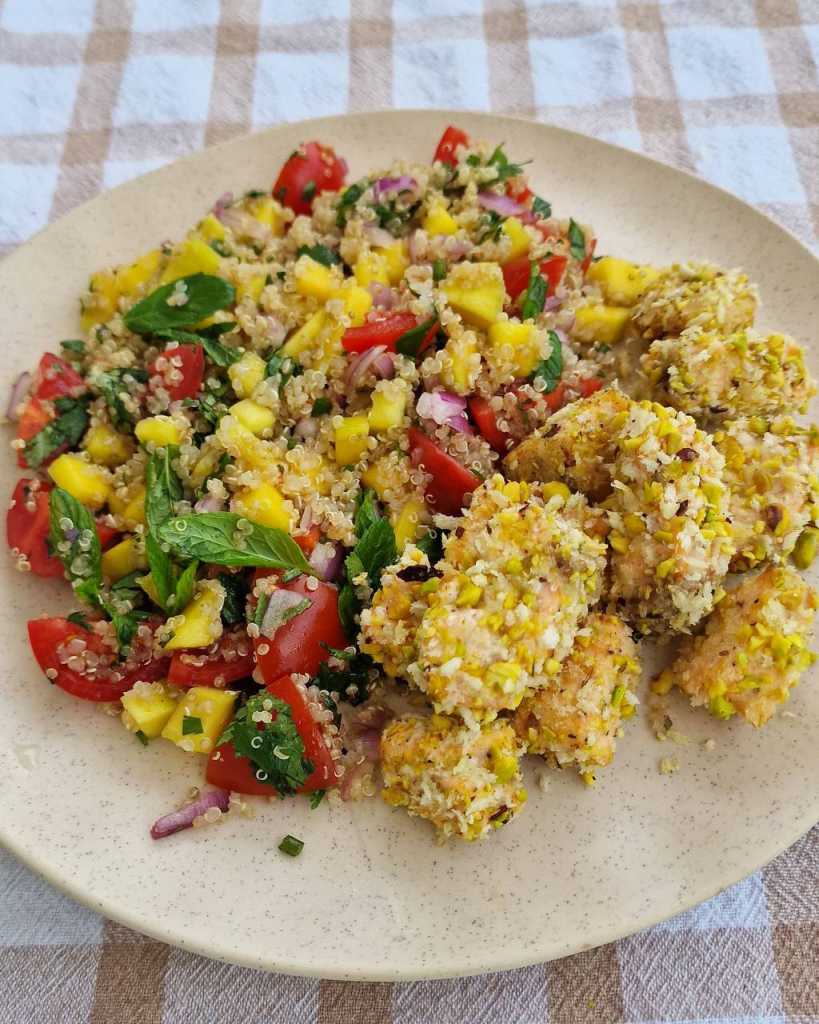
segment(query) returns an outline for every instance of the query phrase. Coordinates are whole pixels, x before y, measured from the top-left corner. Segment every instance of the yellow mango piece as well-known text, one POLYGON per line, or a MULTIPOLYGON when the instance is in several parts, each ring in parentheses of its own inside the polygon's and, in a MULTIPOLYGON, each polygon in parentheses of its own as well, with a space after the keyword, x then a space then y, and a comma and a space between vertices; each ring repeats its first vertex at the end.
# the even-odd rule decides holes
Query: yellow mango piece
POLYGON ((162 736, 188 752, 210 753, 232 718, 238 692, 208 687, 192 687, 183 694, 161 732, 162 736))
POLYGON ((106 322, 112 317, 117 310, 117 302, 119 295, 118 283, 115 272, 104 270, 92 274, 89 281, 89 288, 90 296, 82 299, 81 328, 86 332, 98 324, 106 322))
POLYGON ((539 360, 539 355, 536 345, 536 335, 534 325, 512 321, 498 321, 490 326, 488 333, 489 342, 496 349, 510 348, 513 353, 517 375, 523 377, 529 376, 535 369, 539 360))
POLYGON ((203 445, 191 470, 191 484, 196 489, 201 488, 209 477, 217 472, 223 452, 213 445, 203 445))
POLYGON ((367 415, 357 415, 343 418, 342 424, 335 428, 335 456, 337 464, 343 466, 355 464, 368 449, 369 423, 367 415))
POLYGON ((162 447, 173 444, 178 445, 183 439, 183 431, 172 417, 163 415, 151 416, 138 421, 134 428, 134 432, 138 440, 144 445, 151 443, 158 447, 162 447))
POLYGON ((175 616, 168 620, 167 624, 174 633, 164 646, 165 650, 208 647, 221 636, 222 628, 220 615, 224 600, 224 590, 221 585, 212 581, 199 582, 195 596, 180 615, 175 616))
POLYGON ((106 424, 97 424, 89 429, 84 438, 82 444, 94 463, 110 468, 120 465, 128 460, 133 452, 134 447, 129 437, 118 432, 106 424))
POLYGON ((144 549, 144 544, 135 537, 131 535, 102 553, 101 563, 103 575, 111 581, 116 581, 137 570, 143 570, 147 568, 147 562, 144 549))
POLYGON ((380 498, 383 498, 387 491, 392 485, 392 475, 389 465, 383 460, 378 460, 367 467, 361 475, 361 482, 367 487, 373 489, 380 498))
POLYGON ((134 732, 142 732, 147 739, 158 738, 177 706, 177 699, 169 694, 167 686, 160 682, 147 683, 139 682, 120 698, 123 708, 121 719, 128 730, 134 732))
POLYGON ((360 255, 353 268, 354 277, 358 285, 365 288, 373 282, 388 285, 390 281, 385 258, 374 251, 360 255))
POLYGON ((174 281, 179 278, 199 273, 218 275, 221 264, 221 260, 218 254, 201 238, 191 235, 179 245, 171 255, 160 278, 160 284, 164 284, 174 281))
POLYGON ((286 506, 283 496, 275 486, 266 482, 262 482, 255 486, 239 490, 231 500, 231 510, 253 522, 286 531, 290 531, 292 517, 286 506))
POLYGON ((160 600, 158 590, 151 574, 137 578, 137 583, 143 591, 156 606, 161 608, 162 604, 160 600))
POLYGON ((255 469, 263 469, 268 468, 276 462, 276 454, 270 443, 258 438, 234 417, 229 415, 223 417, 220 421, 216 432, 217 438, 224 448, 246 468, 255 469))
POLYGON ((144 509, 145 499, 145 485, 140 485, 124 498, 119 497, 114 490, 109 497, 109 505, 110 511, 122 519, 124 525, 127 529, 134 530, 136 526, 145 524, 145 513, 144 509))
POLYGON ((248 297, 254 302, 258 303, 265 286, 265 275, 261 274, 257 274, 247 278, 243 278, 236 286, 236 301, 237 303, 248 297))
POLYGON ((422 531, 426 507, 424 502, 417 498, 410 498, 404 505, 393 523, 394 532, 397 550, 400 554, 406 544, 416 540, 422 531))
POLYGON ((451 361, 452 387, 460 394, 466 394, 471 390, 474 373, 471 357, 477 352, 477 345, 474 339, 461 338, 456 347, 450 344, 447 348, 451 361))
POLYGON ((162 253, 158 248, 148 252, 128 266, 120 268, 117 273, 117 286, 121 295, 131 297, 154 277, 159 270, 162 259, 162 253))
POLYGON ((509 254, 509 259, 515 259, 529 252, 531 240, 522 223, 517 217, 509 217, 503 222, 502 231, 511 241, 511 246, 509 254))
POLYGON ((249 351, 244 353, 240 359, 228 367, 227 372, 234 391, 239 398, 249 398, 257 386, 265 379, 267 374, 265 361, 256 353, 249 351))
POLYGON ((213 241, 220 241, 224 239, 227 231, 221 221, 212 214, 208 214, 197 226, 196 233, 205 241, 209 243, 213 241))
POLYGON ((616 344, 622 337, 629 319, 630 311, 626 308, 604 305, 591 305, 577 308, 572 336, 584 342, 610 345, 616 344))
MULTIPOLYGON (((486 329, 497 320, 503 308, 505 291, 502 277, 498 274, 487 274, 483 283, 471 287, 463 283, 463 275, 459 273, 458 277, 452 279, 451 275, 441 284, 441 288, 453 310, 461 316, 464 321, 474 326, 486 329)), ((473 264, 475 268, 481 267, 494 268, 495 264, 473 264)))
POLYGON ((272 429, 275 422, 275 415, 272 410, 250 399, 243 399, 230 407, 229 411, 239 422, 243 426, 253 434, 257 436, 261 435, 264 431, 272 429))
POLYGON ((327 323, 327 313, 323 310, 319 310, 310 316, 304 324, 294 332, 281 348, 281 354, 286 357, 295 358, 302 352, 311 347, 327 323))
POLYGON ((427 213, 422 223, 423 228, 430 236, 443 235, 452 235, 456 233, 458 229, 458 224, 449 212, 441 205, 435 205, 427 213))
POLYGON ((48 468, 49 475, 57 486, 65 490, 83 505, 93 510, 99 509, 107 502, 112 490, 109 475, 107 471, 73 454, 66 453, 59 456, 48 468))
POLYGON ((408 253, 407 242, 398 239, 394 244, 384 247, 374 247, 374 251, 384 259, 385 267, 389 285, 397 285, 401 281, 406 270, 410 264, 408 253))
POLYGON ((258 221, 269 228, 273 237, 280 237, 284 234, 285 219, 281 205, 270 196, 266 195, 251 199, 246 202, 246 210, 258 221))
POLYGON ((333 298, 341 299, 344 304, 344 312, 350 319, 352 327, 361 326, 372 306, 373 299, 369 291, 358 284, 352 279, 347 279, 341 287, 334 292, 333 298))
POLYGON ((304 255, 297 262, 294 269, 294 281, 296 291, 303 296, 315 298, 321 302, 326 302, 339 286, 340 282, 338 274, 329 268, 308 256, 304 255))
POLYGON ((406 393, 404 389, 391 388, 387 390, 377 390, 372 393, 372 404, 368 414, 369 426, 372 431, 378 433, 388 431, 402 423, 406 407, 406 393))
POLYGON ((607 256, 591 264, 587 273, 588 280, 595 282, 600 286, 606 302, 618 306, 633 306, 650 285, 659 275, 659 271, 648 265, 640 266, 629 261, 613 257, 607 256))

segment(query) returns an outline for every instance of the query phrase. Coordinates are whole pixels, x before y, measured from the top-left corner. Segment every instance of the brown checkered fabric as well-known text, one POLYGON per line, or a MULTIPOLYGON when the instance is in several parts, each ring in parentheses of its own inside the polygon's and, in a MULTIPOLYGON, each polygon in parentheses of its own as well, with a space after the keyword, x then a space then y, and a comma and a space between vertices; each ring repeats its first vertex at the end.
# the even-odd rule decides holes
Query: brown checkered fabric
MULTIPOLYGON (((0 254, 9 251, 52 219, 104 189, 198 148, 285 120, 385 107, 456 107, 522 114, 605 138, 700 174, 757 205, 813 245, 819 233, 819 3, 815 0, 545 0, 84 0, 0 0, 0 254)), ((675 920, 604 947, 556 962, 474 979, 394 984, 337 983, 268 975, 205 960, 141 937, 76 905, 0 852, 0 1022, 127 1024, 240 1021, 244 1024, 403 1024, 655 1022, 819 1022, 819 828, 765 869, 675 920)))

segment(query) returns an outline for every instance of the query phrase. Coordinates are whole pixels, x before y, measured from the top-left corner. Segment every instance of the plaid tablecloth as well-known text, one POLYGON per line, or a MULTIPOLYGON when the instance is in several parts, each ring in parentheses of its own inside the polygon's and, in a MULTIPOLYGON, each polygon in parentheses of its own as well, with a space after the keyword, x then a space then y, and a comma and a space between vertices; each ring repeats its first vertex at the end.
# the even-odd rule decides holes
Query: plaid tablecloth
MULTIPOLYGON (((613 140, 700 174, 764 209, 811 244, 819 234, 819 0, 663 0, 629 3, 612 0, 392 0, 140 0, 0 0, 0 254, 9 251, 46 223, 97 192, 203 146, 285 120, 371 108, 442 106, 520 113, 613 140)), ((72 903, 0 851, 0 1022, 81 1024, 217 1022, 312 1024, 579 1022, 819 1022, 819 828, 767 868, 693 911, 615 944, 546 965, 461 981, 377 985, 328 982, 267 975, 208 961, 141 937, 72 903)))

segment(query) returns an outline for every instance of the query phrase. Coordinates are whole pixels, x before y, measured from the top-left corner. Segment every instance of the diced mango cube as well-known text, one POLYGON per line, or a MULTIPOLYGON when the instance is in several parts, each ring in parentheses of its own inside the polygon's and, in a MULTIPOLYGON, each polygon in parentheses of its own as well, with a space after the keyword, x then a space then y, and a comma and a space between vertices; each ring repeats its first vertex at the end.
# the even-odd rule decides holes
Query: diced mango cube
POLYGON ((209 753, 231 720, 238 693, 233 691, 208 687, 191 687, 181 698, 160 734, 188 752, 209 753))
POLYGON ((243 399, 230 407, 229 412, 247 429, 254 435, 259 436, 264 432, 271 429, 275 422, 275 415, 273 410, 250 399, 243 399))
POLYGON ((180 444, 184 436, 182 428, 172 417, 164 415, 151 416, 138 421, 134 428, 134 432, 138 440, 144 445, 151 443, 158 447, 180 444))
POLYGON ((112 491, 109 500, 110 511, 121 518, 123 524, 127 529, 134 530, 136 526, 145 524, 145 486, 140 484, 133 490, 129 489, 129 493, 124 497, 119 497, 116 491, 112 491))
POLYGON ((89 462, 74 454, 63 453, 48 467, 48 472, 55 484, 69 493, 80 503, 93 510, 100 509, 107 501, 112 491, 109 473, 102 468, 89 462))
POLYGON ((213 581, 203 581, 198 584, 195 596, 182 612, 168 620, 167 624, 172 631, 172 636, 164 645, 165 650, 208 647, 221 636, 222 628, 220 617, 225 595, 224 589, 220 584, 213 581))
POLYGON ((402 423, 406 408, 407 394, 402 387, 388 387, 383 390, 377 390, 372 393, 372 404, 368 415, 369 425, 372 431, 379 433, 387 431, 398 426, 402 423))
POLYGON ((423 228, 430 236, 443 235, 452 235, 456 233, 458 229, 458 224, 444 206, 437 204, 428 211, 422 223, 423 228))
POLYGON ((121 697, 123 709, 121 718, 128 731, 140 732, 148 739, 158 738, 177 706, 177 699, 169 694, 167 686, 160 682, 147 683, 139 682, 121 697))
POLYGON ((451 361, 451 368, 446 381, 459 395, 468 394, 479 371, 480 362, 476 370, 474 356, 478 350, 476 340, 472 337, 463 336, 455 340, 451 340, 445 347, 451 361))
POLYGON ((397 285, 401 281, 406 270, 410 264, 408 253, 407 243, 401 239, 389 246, 373 248, 384 260, 389 285, 397 285))
POLYGON ((89 288, 90 296, 82 300, 81 324, 83 331, 87 331, 96 325, 108 321, 117 310, 117 303, 119 292, 116 274, 112 271, 104 270, 92 274, 89 281, 89 288))
POLYGON ((101 560, 103 576, 112 581, 116 581, 137 570, 143 570, 147 568, 147 562, 143 543, 136 536, 130 536, 103 552, 101 560))
POLYGON ((165 284, 180 278, 199 273, 218 275, 221 264, 220 256, 201 238, 191 235, 180 244, 171 255, 160 278, 160 283, 165 284))
POLYGON ((163 606, 152 575, 148 574, 137 578, 137 582, 139 586, 143 591, 156 606, 162 608, 163 606))
POLYGON ((225 238, 226 230, 221 221, 211 213, 207 215, 197 226, 196 231, 198 235, 207 242, 220 241, 225 238))
POLYGON ((375 252, 368 252, 361 255, 356 262, 353 269, 356 282, 362 287, 366 287, 372 283, 380 283, 386 285, 390 283, 386 261, 383 256, 375 252))
POLYGON ((258 303, 265 286, 265 275, 261 274, 257 274, 249 277, 243 277, 236 286, 236 301, 237 303, 248 297, 254 302, 258 303))
POLYGON ((297 262, 294 269, 294 280, 296 291, 301 295, 315 298, 321 302, 326 302, 340 283, 339 276, 330 268, 304 254, 297 262))
POLYGON ((294 332, 281 348, 281 354, 286 357, 295 358, 302 352, 311 347, 327 323, 327 313, 323 310, 319 310, 310 316, 301 327, 294 332))
POLYGON ((440 286, 453 310, 457 313, 468 323, 481 328, 486 329, 497 320, 503 308, 505 293, 503 279, 497 267, 493 264, 472 264, 471 268, 474 276, 478 277, 478 268, 484 268, 486 272, 483 282, 472 287, 465 281, 463 273, 459 270, 457 276, 450 275, 440 286))
POLYGON ((514 259, 528 253, 531 244, 531 240, 522 223, 517 217, 509 217, 503 222, 502 231, 511 241, 511 247, 509 251, 509 260, 514 259))
POLYGON ((368 417, 364 415, 357 415, 344 418, 341 424, 335 428, 335 456, 337 464, 344 466, 357 463, 368 447, 369 427, 368 417))
POLYGON ((281 205, 269 195, 255 197, 247 201, 246 206, 247 211, 258 221, 269 228, 273 237, 279 237, 284 234, 285 219, 281 205))
POLYGON ((151 280, 158 273, 162 259, 162 253, 158 248, 148 252, 128 266, 120 268, 117 273, 117 284, 120 294, 131 297, 151 280))
POLYGON ((629 319, 630 311, 626 308, 604 305, 590 305, 581 307, 576 310, 575 323, 573 330, 573 336, 584 342, 611 345, 616 344, 622 337, 629 319))
POLYGON ((270 443, 259 439, 236 418, 232 416, 225 416, 220 420, 217 430, 217 438, 224 448, 246 468, 255 469, 261 469, 268 468, 276 462, 276 454, 270 443))
POLYGON ((517 376, 528 377, 535 369, 539 360, 539 355, 536 343, 537 337, 534 325, 510 320, 496 322, 490 326, 488 333, 490 344, 497 349, 507 348, 512 350, 517 376))
POLYGON ((334 292, 333 298, 342 300, 344 304, 344 312, 350 319, 351 325, 355 327, 360 326, 364 323, 367 313, 371 310, 373 299, 371 293, 365 288, 356 283, 353 279, 347 279, 342 286, 334 292))
POLYGON ((399 555, 406 544, 417 539, 422 530, 426 511, 425 503, 417 498, 410 498, 401 509, 393 524, 396 545, 399 555))
POLYGON ((133 452, 134 447, 129 437, 118 432, 108 425, 102 423, 91 427, 86 434, 82 443, 85 449, 94 463, 110 468, 116 467, 127 461, 133 452))
POLYGON ((255 486, 241 489, 231 499, 231 510, 253 522, 288 532, 292 525, 292 517, 279 490, 271 484, 263 481, 255 486))
POLYGON ((361 481, 365 486, 374 490, 379 497, 383 498, 387 491, 392 486, 393 478, 391 468, 387 460, 381 459, 370 464, 361 475, 361 481))
POLYGON ((588 280, 598 283, 607 302, 617 306, 633 306, 650 285, 659 275, 659 271, 648 265, 640 266, 629 261, 613 257, 607 256, 591 264, 587 273, 588 280))
POLYGON ((227 372, 234 391, 239 398, 249 398, 255 389, 266 377, 266 362, 254 352, 248 351, 242 355, 240 359, 229 366, 227 372))

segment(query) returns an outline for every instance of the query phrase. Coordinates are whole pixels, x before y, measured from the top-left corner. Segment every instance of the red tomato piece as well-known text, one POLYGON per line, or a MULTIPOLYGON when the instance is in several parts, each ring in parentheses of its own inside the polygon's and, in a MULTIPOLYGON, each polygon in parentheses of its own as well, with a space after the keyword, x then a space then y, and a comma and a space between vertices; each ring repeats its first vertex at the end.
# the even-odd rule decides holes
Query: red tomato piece
POLYGON ((592 261, 596 247, 596 238, 592 238, 590 242, 587 244, 586 251, 586 255, 581 265, 584 274, 586 274, 592 261))
POLYGON ((274 184, 272 193, 274 198, 298 214, 310 215, 313 198, 321 192, 338 190, 343 186, 347 171, 346 161, 337 157, 333 149, 318 142, 314 141, 302 144, 284 163, 274 184))
POLYGON ((506 189, 506 194, 516 202, 522 205, 526 205, 532 198, 534 194, 529 188, 525 186, 515 191, 511 183, 508 183, 506 189))
POLYGON ((77 397, 88 389, 85 382, 79 373, 67 362, 61 358, 51 353, 45 353, 40 360, 34 379, 33 394, 36 399, 43 400, 51 400, 58 397, 65 396, 77 397))
MULTIPOLYGON (((526 290, 529 281, 531 264, 528 256, 522 256, 503 265, 502 269, 506 291, 513 301, 526 290)), ((560 255, 545 258, 540 264, 540 272, 547 280, 549 295, 553 294, 560 283, 568 261, 566 256, 560 255)))
MULTIPOLYGON (((28 441, 36 435, 56 417, 54 411, 35 397, 28 401, 21 414, 18 423, 17 436, 19 440, 28 441)), ((18 465, 23 468, 29 468, 25 457, 24 450, 20 449, 17 454, 18 465)), ((59 452, 55 452, 51 458, 55 457, 59 452)))
POLYGON ((224 685, 250 676, 255 668, 255 661, 252 644, 244 627, 238 627, 223 635, 214 653, 204 653, 198 650, 173 652, 168 673, 168 683, 185 688, 193 686, 212 686, 218 679, 224 685))
POLYGON ((89 631, 63 618, 56 617, 30 620, 28 624, 29 639, 33 653, 41 669, 48 675, 50 670, 57 673, 51 681, 70 694, 81 699, 96 702, 114 702, 138 681, 156 681, 165 675, 168 658, 155 659, 131 668, 127 663, 108 663, 111 651, 94 631, 89 631), (101 667, 94 671, 93 675, 78 672, 61 663, 59 659, 59 648, 73 638, 83 639, 86 649, 102 657, 101 667))
POLYGON ((102 550, 106 550, 113 543, 115 539, 119 537, 119 531, 96 519, 95 526, 102 550))
POLYGON ((473 396, 468 401, 469 411, 478 428, 480 433, 496 452, 503 455, 508 452, 512 436, 499 428, 495 412, 492 408, 488 399, 478 396, 473 396))
POLYGON ((272 785, 258 780, 255 775, 255 767, 249 758, 237 755, 232 743, 229 742, 216 747, 209 757, 206 768, 206 780, 210 784, 229 791, 249 795, 270 797, 276 795, 276 791, 272 785))
POLYGON ((469 146, 469 137, 464 131, 450 124, 445 130, 436 148, 433 160, 441 162, 453 167, 457 166, 456 150, 458 146, 469 146))
POLYGON ((586 398, 598 391, 603 387, 603 382, 598 378, 589 378, 581 381, 578 384, 578 389, 582 397, 586 398))
POLYGON ((46 544, 50 524, 48 492, 51 488, 43 484, 32 490, 32 484, 37 482, 22 478, 16 485, 7 514, 6 528, 8 546, 26 557, 34 574, 43 577, 58 577, 63 575, 63 566, 59 558, 50 555, 46 544))
POLYGON ((566 386, 561 382, 550 392, 543 395, 543 397, 550 409, 552 413, 557 412, 566 402, 566 386))
MULTIPOLYGON (((396 351, 396 343, 405 333, 416 328, 421 321, 414 314, 404 312, 366 323, 361 326, 345 330, 341 344, 348 353, 360 353, 378 345, 382 345, 392 352, 396 351)), ((437 320, 425 335, 419 348, 419 353, 427 348, 435 338, 438 328, 437 320)))
POLYGON ((205 366, 204 349, 198 345, 182 345, 164 350, 149 367, 151 377, 158 376, 162 378, 162 385, 168 393, 172 401, 195 397, 201 389, 205 366), (163 370, 157 366, 160 358, 168 361, 163 370), (181 379, 176 379, 176 374, 181 374, 181 379))
MULTIPOLYGON (((292 673, 315 675, 320 664, 330 656, 326 648, 344 648, 348 641, 340 622, 338 612, 338 591, 333 585, 320 581, 314 590, 307 587, 308 577, 300 576, 290 582, 277 584, 280 588, 310 599, 311 605, 302 612, 283 624, 277 629, 273 638, 262 636, 254 640, 257 662, 266 683, 292 673)), ((273 574, 269 572, 257 572, 257 578, 273 574)))
POLYGON ((306 556, 311 554, 320 540, 321 534, 319 527, 314 525, 310 527, 307 533, 297 536, 293 538, 306 556))
POLYGON ((411 460, 415 466, 422 465, 431 476, 431 480, 427 484, 425 496, 434 511, 449 515, 461 515, 466 496, 477 488, 481 482, 477 476, 459 463, 416 427, 410 427, 408 433, 411 460))
POLYGON ((541 262, 540 267, 541 274, 547 279, 548 285, 548 294, 553 295, 561 281, 568 262, 568 257, 564 255, 554 255, 541 262))

